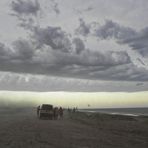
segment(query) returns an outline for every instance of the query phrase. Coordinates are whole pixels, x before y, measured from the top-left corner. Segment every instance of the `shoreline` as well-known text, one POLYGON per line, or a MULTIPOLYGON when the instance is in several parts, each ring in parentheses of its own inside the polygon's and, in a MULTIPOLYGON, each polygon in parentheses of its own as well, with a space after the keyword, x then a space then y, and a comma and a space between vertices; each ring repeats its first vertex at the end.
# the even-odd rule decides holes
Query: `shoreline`
MULTIPOLYGON (((140 116, 144 116, 148 117, 148 113, 139 113, 141 112, 134 113, 128 112, 118 111, 114 111, 119 109, 120 111, 120 108, 117 109, 78 109, 79 112, 96 113, 102 114, 115 115, 130 116, 136 117, 140 116)), ((121 108, 121 110, 125 109, 126 111, 126 108, 121 108)), ((148 108, 143 108, 146 109, 147 109, 148 112, 148 108)), ((130 109, 132 109, 131 107, 130 109)), ((134 109, 136 109, 135 107, 134 109)))

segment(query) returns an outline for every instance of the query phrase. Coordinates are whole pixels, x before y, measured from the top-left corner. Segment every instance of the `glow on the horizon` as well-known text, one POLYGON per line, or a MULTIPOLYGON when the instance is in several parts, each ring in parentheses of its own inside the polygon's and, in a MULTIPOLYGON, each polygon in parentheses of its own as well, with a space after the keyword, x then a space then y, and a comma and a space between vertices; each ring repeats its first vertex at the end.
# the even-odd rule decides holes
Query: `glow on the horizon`
POLYGON ((0 102, 8 105, 12 103, 13 104, 22 105, 26 103, 36 105, 44 103, 50 103, 57 106, 69 107, 73 107, 76 106, 80 108, 84 108, 88 107, 88 103, 89 104, 91 108, 96 108, 115 107, 148 107, 148 92, 136 92, 132 93, 122 92, 97 92, 93 93, 83 92, 22 92, 4 91, 0 91, 0 102))

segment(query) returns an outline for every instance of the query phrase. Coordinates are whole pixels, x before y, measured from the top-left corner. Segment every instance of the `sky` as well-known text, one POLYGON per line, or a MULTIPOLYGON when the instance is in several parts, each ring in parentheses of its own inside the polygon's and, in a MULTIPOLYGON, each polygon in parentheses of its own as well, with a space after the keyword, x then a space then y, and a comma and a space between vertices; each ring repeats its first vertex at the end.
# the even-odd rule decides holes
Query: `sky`
MULTIPOLYGON (((134 96, 133 105, 137 106, 137 94, 144 94, 141 98, 146 100, 142 101, 144 106, 147 100, 148 92, 148 21, 147 16, 148 4, 148 0, 74 0, 1 0, 0 3, 0 84, 1 95, 3 91, 28 92, 41 92, 45 94, 54 92, 59 93, 63 92, 76 93, 80 95, 85 94, 85 96, 89 96, 88 94, 95 94, 96 98, 104 98, 104 102, 107 103, 106 97, 99 95, 105 92, 108 97, 108 93, 117 95, 119 96, 107 100, 115 102, 111 99, 116 98, 117 103, 121 97, 123 92, 126 95, 132 94, 134 96)), ((139 106, 142 106, 140 102, 139 106)))
POLYGON ((74 92, 76 93, 70 92, 40 92, 16 91, 1 91, 0 94, 0 108, 7 107, 34 107, 43 104, 51 104, 55 106, 61 106, 66 108, 70 107, 71 108, 76 107, 80 109, 81 108, 120 108, 143 107, 147 107, 147 99, 145 99, 147 96, 147 92, 138 92, 131 93, 119 92, 113 93, 115 92, 84 92, 74 92))

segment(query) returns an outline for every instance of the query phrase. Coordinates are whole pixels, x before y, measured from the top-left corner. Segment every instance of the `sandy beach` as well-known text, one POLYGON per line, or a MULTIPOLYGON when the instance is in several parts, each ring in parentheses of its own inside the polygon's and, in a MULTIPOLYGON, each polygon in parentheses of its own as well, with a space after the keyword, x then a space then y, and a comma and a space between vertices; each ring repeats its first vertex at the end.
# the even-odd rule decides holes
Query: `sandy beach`
POLYGON ((120 148, 148 148, 148 117, 136 117, 116 115, 110 115, 95 113, 91 114, 78 112, 69 114, 65 111, 63 119, 57 120, 47 120, 45 119, 41 120, 37 118, 35 108, 31 108, 27 109, 0 109, 0 148, 120 148))

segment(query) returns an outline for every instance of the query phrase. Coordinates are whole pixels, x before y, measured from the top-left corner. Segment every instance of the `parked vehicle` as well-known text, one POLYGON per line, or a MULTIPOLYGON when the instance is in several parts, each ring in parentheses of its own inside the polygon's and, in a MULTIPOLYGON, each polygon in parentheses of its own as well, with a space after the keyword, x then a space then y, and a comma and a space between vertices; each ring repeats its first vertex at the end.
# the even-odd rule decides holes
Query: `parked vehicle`
POLYGON ((46 117, 50 119, 53 119, 54 112, 53 111, 53 105, 47 104, 42 104, 39 111, 39 118, 46 117))

